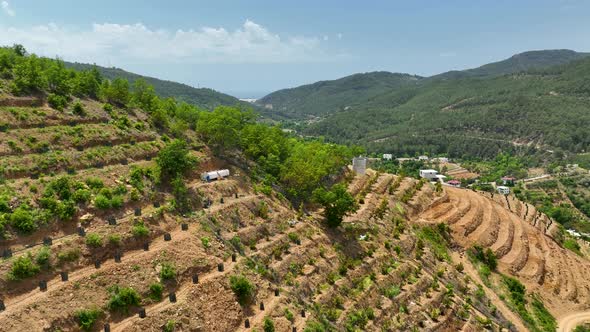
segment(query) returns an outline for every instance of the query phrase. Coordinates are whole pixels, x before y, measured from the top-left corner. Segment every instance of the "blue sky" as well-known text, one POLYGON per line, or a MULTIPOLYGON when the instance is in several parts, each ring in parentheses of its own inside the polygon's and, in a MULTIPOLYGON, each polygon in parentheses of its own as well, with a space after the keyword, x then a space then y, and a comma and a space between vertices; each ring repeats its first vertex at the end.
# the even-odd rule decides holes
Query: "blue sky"
POLYGON ((0 4, 0 44, 23 43, 30 51, 47 56, 59 56, 66 60, 120 67, 130 71, 202 87, 209 87, 241 97, 258 97, 275 90, 327 79, 334 79, 354 73, 381 70, 410 73, 427 76, 453 69, 464 69, 503 59, 520 52, 529 50, 565 48, 581 51, 590 51, 590 0, 473 1, 333 1, 329 0, 267 1, 247 0, 187 1, 148 1, 126 0, 76 1, 2 0, 0 4))

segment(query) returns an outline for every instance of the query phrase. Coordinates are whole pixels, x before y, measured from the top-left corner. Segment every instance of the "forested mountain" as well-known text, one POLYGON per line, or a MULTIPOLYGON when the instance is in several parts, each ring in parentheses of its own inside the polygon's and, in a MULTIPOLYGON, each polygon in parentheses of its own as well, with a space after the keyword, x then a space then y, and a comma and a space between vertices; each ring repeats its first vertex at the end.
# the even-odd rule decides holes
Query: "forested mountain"
MULTIPOLYGON (((339 110, 309 121, 300 122, 309 118, 307 113, 297 112, 295 128, 307 135, 321 135, 336 142, 360 144, 372 151, 392 152, 396 154, 447 153, 456 157, 491 157, 502 151, 526 150, 530 153, 557 151, 580 153, 590 149, 590 137, 586 130, 590 124, 590 59, 572 51, 529 51, 506 60, 467 71, 460 75, 451 75, 427 78, 395 74, 402 81, 393 88, 378 83, 375 89, 365 85, 361 98, 355 88, 346 89, 340 82, 348 82, 349 78, 280 91, 267 96, 262 100, 273 100, 273 113, 283 114, 284 109, 277 105, 291 105, 290 112, 307 107, 315 111, 320 104, 323 110, 339 110), (328 85, 339 94, 319 100, 315 96, 322 92, 321 86, 328 85), (341 102, 337 96, 358 96, 356 100, 351 99, 341 102), (557 66, 545 66, 557 62, 557 66), (581 60, 566 61, 581 57, 581 60)), ((376 74, 361 74, 365 77, 376 74)), ((387 77, 387 72, 380 75, 387 77)))
POLYGON ((484 65, 477 68, 460 71, 451 71, 430 77, 422 77, 408 74, 392 73, 386 71, 355 74, 335 80, 323 81, 288 89, 283 89, 272 93, 257 101, 257 105, 265 107, 264 114, 270 118, 300 120, 325 116, 340 111, 358 111, 363 109, 365 104, 372 101, 379 96, 404 87, 428 84, 431 80, 467 78, 471 77, 488 78, 535 69, 540 69, 563 64, 589 56, 590 53, 582 53, 569 50, 544 50, 526 52, 515 55, 508 59, 501 61, 484 65))
POLYGON ((353 105, 366 102, 380 94, 402 87, 415 84, 421 77, 412 75, 386 72, 377 72, 363 73, 351 75, 337 80, 323 81, 290 89, 280 90, 270 94, 257 101, 257 104, 266 108, 265 113, 272 117, 276 116, 280 118, 297 118, 311 116, 323 116, 337 111, 353 109, 353 105))
POLYGON ((561 150, 578 153, 590 149, 590 136, 587 131, 590 126, 590 57, 572 63, 541 70, 536 70, 489 78, 467 78, 448 80, 433 80, 423 84, 392 90, 360 105, 361 109, 336 113, 304 129, 307 134, 324 135, 338 142, 353 142, 363 144, 371 150, 388 151, 399 154, 424 152, 437 153, 448 153, 453 156, 473 156, 490 157, 502 150, 526 147, 532 151, 561 150))
POLYGON ((560 50, 552 50, 530 51, 517 54, 507 59, 500 61, 484 65, 477 68, 469 69, 461 71, 451 71, 430 77, 433 79, 444 78, 479 77, 485 77, 496 76, 534 69, 539 69, 568 63, 572 61, 581 59, 590 55, 590 53, 583 53, 564 49, 560 50))
MULTIPOLYGON (((152 85, 159 96, 164 98, 173 97, 181 101, 211 110, 216 107, 222 105, 237 105, 250 106, 250 104, 243 102, 232 96, 207 88, 195 88, 185 84, 144 76, 113 67, 106 67, 96 66, 103 77, 108 79, 123 78, 129 81, 131 84, 142 77, 148 84, 152 85)), ((78 70, 86 70, 91 69, 94 65, 79 63, 70 63, 66 62, 66 66, 78 70)))

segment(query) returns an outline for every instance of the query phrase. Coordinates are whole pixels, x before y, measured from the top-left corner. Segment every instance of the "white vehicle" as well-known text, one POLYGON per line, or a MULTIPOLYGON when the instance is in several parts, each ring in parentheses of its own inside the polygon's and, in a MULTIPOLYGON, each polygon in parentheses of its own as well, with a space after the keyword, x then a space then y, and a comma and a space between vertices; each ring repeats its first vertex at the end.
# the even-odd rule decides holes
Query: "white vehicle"
POLYGON ((229 176, 230 174, 229 170, 227 169, 221 169, 223 170, 219 170, 207 172, 201 174, 201 178, 203 181, 207 181, 207 182, 224 178, 229 176))

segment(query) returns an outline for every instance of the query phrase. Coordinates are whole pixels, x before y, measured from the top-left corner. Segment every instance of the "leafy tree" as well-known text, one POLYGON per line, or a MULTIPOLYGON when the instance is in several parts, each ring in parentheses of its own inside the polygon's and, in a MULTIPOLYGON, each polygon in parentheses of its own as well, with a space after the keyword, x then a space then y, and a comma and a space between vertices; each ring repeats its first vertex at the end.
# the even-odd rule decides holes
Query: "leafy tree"
POLYGON ((13 73, 14 79, 12 83, 12 89, 15 94, 21 94, 37 92, 44 90, 47 85, 47 80, 43 72, 42 62, 35 54, 23 59, 20 63, 15 66, 13 73))
POLYGON ((160 169, 160 174, 163 179, 173 179, 180 175, 181 176, 196 165, 196 158, 190 155, 186 141, 177 139, 175 139, 164 147, 159 153, 157 159, 157 163, 160 169))
POLYGON ((158 105, 158 98, 153 87, 153 86, 147 84, 147 82, 143 79, 137 79, 133 84, 132 100, 134 104, 144 111, 148 113, 152 113, 158 105))
POLYGON ((329 191, 321 187, 317 189, 313 192, 313 199, 324 207, 324 216, 329 227, 338 227, 341 223, 344 216, 357 210, 358 208, 358 204, 352 195, 348 192, 343 184, 337 184, 329 191))
POLYGON ((66 68, 64 63, 59 59, 55 59, 57 60, 51 62, 46 72, 48 87, 49 91, 57 95, 66 97, 69 96, 72 91, 71 81, 71 72, 66 68))
POLYGON ((109 81, 104 81, 101 87, 101 93, 104 99, 109 103, 118 105, 123 107, 127 106, 130 100, 129 82, 125 79, 117 78, 111 82, 109 81))
POLYGON ((201 113, 197 125, 197 131, 205 138, 207 142, 214 145, 219 148, 224 149, 233 148, 237 146, 239 142, 239 132, 246 124, 250 123, 254 120, 255 116, 251 110, 243 111, 237 108, 221 106, 216 108, 213 112, 205 112, 201 113))

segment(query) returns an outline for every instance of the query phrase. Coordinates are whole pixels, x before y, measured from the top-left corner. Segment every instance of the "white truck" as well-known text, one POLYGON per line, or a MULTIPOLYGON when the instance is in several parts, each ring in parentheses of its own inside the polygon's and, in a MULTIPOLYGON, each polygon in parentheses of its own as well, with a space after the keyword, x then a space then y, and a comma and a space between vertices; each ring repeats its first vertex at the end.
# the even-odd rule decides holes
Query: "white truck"
POLYGON ((201 178, 203 181, 207 181, 207 182, 224 178, 229 177, 230 173, 228 169, 221 169, 223 170, 219 170, 207 172, 201 174, 201 178))

